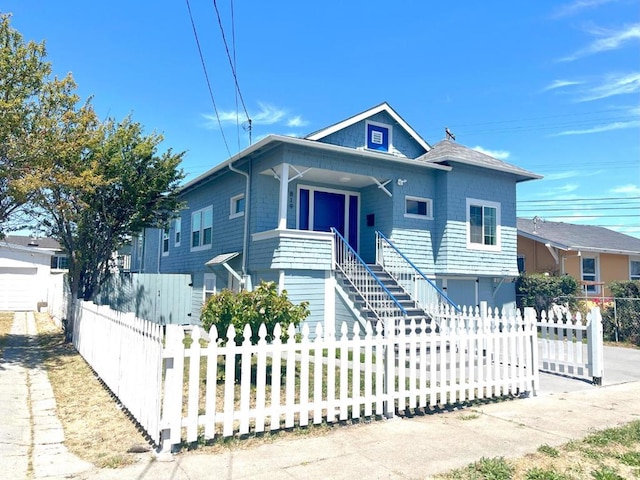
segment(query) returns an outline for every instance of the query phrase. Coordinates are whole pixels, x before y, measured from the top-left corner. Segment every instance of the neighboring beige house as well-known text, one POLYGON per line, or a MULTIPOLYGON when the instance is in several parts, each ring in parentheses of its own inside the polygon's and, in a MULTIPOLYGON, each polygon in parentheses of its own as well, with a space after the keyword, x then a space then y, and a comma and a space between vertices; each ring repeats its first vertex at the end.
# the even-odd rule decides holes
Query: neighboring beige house
POLYGON ((517 218, 518 234, 517 248, 519 269, 528 273, 547 273, 551 275, 571 275, 579 281, 586 296, 593 297, 605 297, 611 295, 606 285, 613 281, 640 280, 640 239, 601 227, 547 221, 535 216, 533 219, 517 218))

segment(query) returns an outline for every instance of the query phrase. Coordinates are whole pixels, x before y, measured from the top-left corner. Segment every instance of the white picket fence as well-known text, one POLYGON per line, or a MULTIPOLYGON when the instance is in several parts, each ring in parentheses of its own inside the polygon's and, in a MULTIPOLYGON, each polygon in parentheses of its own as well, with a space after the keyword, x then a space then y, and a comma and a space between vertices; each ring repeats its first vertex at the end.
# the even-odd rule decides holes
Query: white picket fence
POLYGON ((597 377, 602 375, 602 326, 598 308, 589 312, 585 326, 580 318, 542 316, 538 321, 534 309, 526 309, 524 315, 479 309, 455 311, 444 306, 431 312, 433 318, 430 322, 410 325, 397 334, 385 336, 382 328, 361 330, 357 324, 350 331, 345 324, 337 335, 319 328, 312 333, 305 324, 300 333, 290 326, 285 341, 280 340, 279 325, 275 329, 273 341, 268 343, 264 326, 259 330, 259 341, 254 346, 248 326, 242 333, 243 341, 224 343, 224 338, 235 338, 236 332, 230 329, 219 336, 214 326, 208 334, 196 326, 185 334, 185 328, 177 325, 162 326, 88 302, 79 302, 74 327, 74 345, 108 387, 144 429, 157 446, 167 450, 178 444, 285 428, 379 416, 390 417, 398 412, 422 410, 486 398, 537 392, 539 388, 538 368, 567 374, 597 377))
MULTIPOLYGON (((350 332, 344 324, 338 337, 320 327, 311 335, 306 324, 298 338, 294 327, 289 327, 287 342, 279 341, 279 325, 274 332, 275 340, 268 344, 264 326, 260 328, 258 344, 252 345, 249 326, 242 332, 244 340, 238 345, 232 342, 222 345, 214 326, 207 335, 195 327, 190 336, 190 346, 186 346, 184 330, 178 326, 168 325, 164 352, 165 378, 161 426, 163 448, 181 443, 255 432, 375 416, 393 416, 396 411, 430 408, 484 398, 537 391, 538 381, 535 311, 528 309, 523 319, 519 314, 500 315, 496 312, 481 313, 477 310, 457 313, 443 306, 429 323, 411 325, 398 335, 383 336, 381 328, 361 331, 357 323, 350 332)), ((221 337, 235 338, 236 333, 231 326, 221 337)))
POLYGON ((603 330, 600 309, 596 307, 588 312, 585 323, 579 312, 572 316, 570 312, 549 310, 548 314, 543 311, 537 325, 540 333, 539 343, 540 357, 540 370, 579 377, 591 378, 595 384, 601 384, 604 370, 603 357, 603 330))
POLYGON ((137 318, 131 313, 123 313, 112 310, 107 306, 99 306, 92 303, 77 300, 73 331, 73 345, 107 386, 148 434, 153 441, 158 445, 161 399, 163 336, 162 327, 158 324, 137 318))

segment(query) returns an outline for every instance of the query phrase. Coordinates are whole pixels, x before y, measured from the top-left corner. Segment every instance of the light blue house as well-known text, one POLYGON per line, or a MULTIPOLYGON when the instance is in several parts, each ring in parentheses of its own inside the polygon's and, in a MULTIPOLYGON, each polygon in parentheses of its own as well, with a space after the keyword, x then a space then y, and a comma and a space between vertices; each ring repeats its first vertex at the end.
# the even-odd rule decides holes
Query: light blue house
POLYGON ((333 329, 337 321, 358 322, 421 315, 430 303, 476 306, 483 300, 490 306, 515 308, 514 278, 518 275, 517 261, 516 184, 541 177, 446 139, 431 147, 386 102, 366 111, 302 138, 270 135, 181 187, 181 197, 186 207, 166 231, 147 230, 137 240, 132 259, 132 269, 145 273, 190 273, 193 280, 192 319, 196 322, 205 297, 224 288, 249 288, 262 280, 275 281, 294 302, 309 301, 311 314, 307 322, 333 329))

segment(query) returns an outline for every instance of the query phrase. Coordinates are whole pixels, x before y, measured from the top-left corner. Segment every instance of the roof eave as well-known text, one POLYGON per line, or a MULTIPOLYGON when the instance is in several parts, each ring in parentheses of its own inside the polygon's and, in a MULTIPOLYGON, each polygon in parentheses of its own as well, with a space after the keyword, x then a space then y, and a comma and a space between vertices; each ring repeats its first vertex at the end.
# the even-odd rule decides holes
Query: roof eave
POLYGON ((336 152, 349 155, 370 158, 423 167, 444 171, 450 171, 453 167, 425 162, 417 162, 417 160, 394 156, 390 154, 356 149, 318 142, 312 140, 293 137, 274 135, 269 135, 260 141, 212 168, 180 187, 179 192, 182 193, 187 190, 204 181, 215 174, 222 171, 235 162, 243 159, 251 155, 268 146, 273 146, 285 144, 315 148, 320 150, 336 152))

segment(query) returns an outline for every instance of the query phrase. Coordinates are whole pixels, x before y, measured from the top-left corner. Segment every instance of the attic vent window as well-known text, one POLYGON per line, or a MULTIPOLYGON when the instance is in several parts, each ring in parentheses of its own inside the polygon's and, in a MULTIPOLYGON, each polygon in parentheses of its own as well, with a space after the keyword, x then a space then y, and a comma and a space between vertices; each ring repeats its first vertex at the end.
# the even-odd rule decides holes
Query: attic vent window
POLYGON ((371 122, 366 122, 366 147, 367 149, 385 152, 389 152, 391 143, 391 127, 387 125, 371 122))

